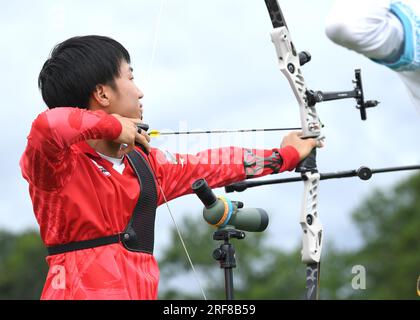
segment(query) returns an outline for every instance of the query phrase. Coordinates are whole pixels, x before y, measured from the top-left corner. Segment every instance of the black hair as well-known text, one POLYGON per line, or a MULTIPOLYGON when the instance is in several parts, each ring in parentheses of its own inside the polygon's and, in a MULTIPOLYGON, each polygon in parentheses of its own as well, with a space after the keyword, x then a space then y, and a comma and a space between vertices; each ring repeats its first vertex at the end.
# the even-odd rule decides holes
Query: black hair
POLYGON ((44 64, 39 75, 38 82, 38 86, 41 91, 43 100, 50 109, 57 107, 76 107, 84 109, 88 109, 88 104, 90 96, 98 84, 110 85, 114 90, 116 89, 115 80, 120 74, 120 66, 122 61, 130 62, 130 57, 128 51, 118 42, 108 37, 93 35, 74 37, 64 41, 55 46, 51 53, 49 58, 44 64))

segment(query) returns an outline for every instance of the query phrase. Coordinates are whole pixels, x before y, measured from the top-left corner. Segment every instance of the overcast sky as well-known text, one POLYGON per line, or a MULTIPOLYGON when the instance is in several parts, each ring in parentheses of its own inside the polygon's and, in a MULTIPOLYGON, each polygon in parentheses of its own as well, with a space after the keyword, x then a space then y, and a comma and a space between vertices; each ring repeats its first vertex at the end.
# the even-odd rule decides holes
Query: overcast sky
MULTIPOLYGON (((0 141, 3 152, 0 176, 0 227, 17 231, 37 227, 26 182, 21 176, 18 162, 24 149, 31 122, 45 107, 37 88, 38 73, 54 45, 72 36, 94 34, 110 36, 121 42, 131 53, 135 80, 144 93, 145 120, 154 129, 214 129, 269 128, 300 125, 298 108, 287 81, 278 69, 275 51, 270 38, 272 27, 263 1, 225 0, 165 0, 159 25, 160 0, 83 1, 2 1, 0 16, 2 76, 0 80, 2 112, 0 141)), ((326 147, 318 152, 318 165, 321 172, 355 169, 363 165, 376 168, 420 163, 418 149, 420 115, 410 101, 397 75, 363 57, 331 43, 324 34, 324 20, 333 1, 283 0, 281 4, 298 50, 308 50, 314 59, 303 68, 309 89, 318 90, 349 90, 353 88, 354 68, 362 68, 366 98, 381 100, 379 108, 368 111, 368 121, 362 122, 353 100, 326 103, 317 106, 325 127, 326 147)), ((342 248, 358 246, 359 238, 350 220, 350 212, 376 188, 387 188, 405 177, 408 173, 393 173, 374 176, 369 182, 351 179, 322 182, 319 191, 319 214, 324 227, 325 239, 342 248)), ((266 208, 271 219, 268 231, 275 244, 285 249, 299 245, 301 238, 299 219, 303 183, 285 185, 255 188, 240 194, 229 194, 231 199, 244 201, 246 206, 266 208)), ((232 144, 247 147, 270 148, 279 146, 283 133, 268 133, 263 135, 221 136, 210 141, 205 137, 155 139, 152 145, 175 152, 196 152, 206 148, 232 144)), ((188 196, 169 203, 178 222, 183 214, 201 215, 202 205, 195 196, 188 196)), ((164 206, 158 209, 156 248, 157 256, 169 239, 166 235, 172 223, 164 206)))

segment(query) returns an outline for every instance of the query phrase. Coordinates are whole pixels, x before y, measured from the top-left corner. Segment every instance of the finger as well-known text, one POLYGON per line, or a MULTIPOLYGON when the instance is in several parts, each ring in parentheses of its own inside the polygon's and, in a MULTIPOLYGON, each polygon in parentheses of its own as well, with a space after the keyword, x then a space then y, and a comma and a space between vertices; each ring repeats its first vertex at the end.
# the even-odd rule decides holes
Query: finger
POLYGON ((141 131, 141 135, 145 137, 148 142, 150 142, 151 139, 149 135, 146 131, 142 130, 141 131))
POLYGON ((134 122, 135 123, 143 123, 143 121, 139 118, 126 118, 134 122))
POLYGON ((307 139, 306 141, 309 142, 312 148, 318 147, 318 140, 313 138, 309 138, 311 139, 307 139))
POLYGON ((134 148, 134 143, 132 144, 121 144, 120 149, 118 152, 118 157, 121 157, 131 152, 134 148))
POLYGON ((291 133, 299 137, 303 136, 303 132, 301 131, 292 131, 291 133))
POLYGON ((311 144, 313 148, 322 148, 324 145, 322 140, 320 139, 310 139, 311 144))
POLYGON ((145 147, 149 152, 151 151, 151 147, 149 143, 148 142, 147 138, 141 134, 137 133, 136 134, 136 139, 135 137, 136 142, 145 147))
POLYGON ((143 122, 144 121, 139 118, 126 118, 135 124, 137 125, 138 124, 142 124, 143 122))
POLYGON ((321 148, 324 147, 324 144, 323 140, 317 140, 317 148, 321 148))

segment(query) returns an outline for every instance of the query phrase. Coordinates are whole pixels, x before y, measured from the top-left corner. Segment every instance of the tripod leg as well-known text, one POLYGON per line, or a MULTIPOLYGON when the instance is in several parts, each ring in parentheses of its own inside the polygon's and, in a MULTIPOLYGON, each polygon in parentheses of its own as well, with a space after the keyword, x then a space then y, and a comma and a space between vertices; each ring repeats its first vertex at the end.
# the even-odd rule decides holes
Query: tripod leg
POLYGON ((226 300, 234 300, 234 293, 233 276, 233 272, 232 268, 226 268, 224 269, 225 277, 225 286, 226 300))

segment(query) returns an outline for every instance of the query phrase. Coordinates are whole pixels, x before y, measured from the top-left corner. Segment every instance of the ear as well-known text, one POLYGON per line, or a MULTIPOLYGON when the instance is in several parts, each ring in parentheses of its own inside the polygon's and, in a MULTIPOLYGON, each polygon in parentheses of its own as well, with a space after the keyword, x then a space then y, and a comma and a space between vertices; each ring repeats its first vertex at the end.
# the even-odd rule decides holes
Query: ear
POLYGON ((100 84, 97 84, 92 94, 92 99, 94 100, 95 104, 99 104, 102 107, 108 107, 110 104, 110 98, 111 94, 108 86, 100 84))

